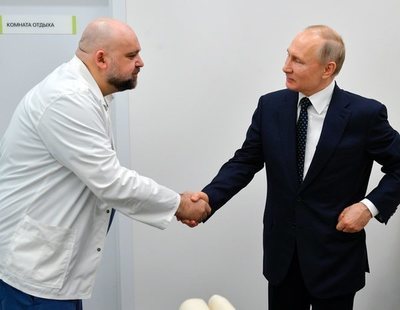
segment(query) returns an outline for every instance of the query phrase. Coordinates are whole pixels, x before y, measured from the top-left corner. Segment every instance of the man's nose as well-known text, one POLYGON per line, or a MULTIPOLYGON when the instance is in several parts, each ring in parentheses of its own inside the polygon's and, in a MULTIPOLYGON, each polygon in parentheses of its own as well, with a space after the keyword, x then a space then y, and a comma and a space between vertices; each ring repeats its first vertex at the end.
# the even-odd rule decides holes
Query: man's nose
POLYGON ((142 59, 140 55, 138 55, 137 60, 136 66, 139 67, 143 67, 144 65, 143 59, 142 59))
POLYGON ((291 69, 290 62, 289 60, 286 60, 282 68, 282 69, 284 73, 288 73, 292 71, 291 69))

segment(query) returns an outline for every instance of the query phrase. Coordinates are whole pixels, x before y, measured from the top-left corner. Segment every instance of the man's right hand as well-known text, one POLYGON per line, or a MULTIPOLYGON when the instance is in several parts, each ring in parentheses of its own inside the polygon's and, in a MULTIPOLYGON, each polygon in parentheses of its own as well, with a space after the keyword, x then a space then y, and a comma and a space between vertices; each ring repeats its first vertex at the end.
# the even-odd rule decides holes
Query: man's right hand
POLYGON ((208 203, 208 199, 201 199, 205 197, 199 196, 199 199, 193 199, 192 197, 195 195, 201 195, 198 193, 184 192, 186 193, 181 194, 181 200, 180 204, 176 213, 177 220, 182 222, 190 227, 194 227, 207 218, 211 212, 211 209, 208 203))

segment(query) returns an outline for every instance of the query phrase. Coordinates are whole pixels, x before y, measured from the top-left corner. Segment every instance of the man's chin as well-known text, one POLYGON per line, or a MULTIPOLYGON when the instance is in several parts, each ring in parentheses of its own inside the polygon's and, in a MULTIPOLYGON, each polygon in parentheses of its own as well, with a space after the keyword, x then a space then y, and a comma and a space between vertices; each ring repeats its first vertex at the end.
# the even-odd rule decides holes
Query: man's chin
POLYGON ((123 82, 125 83, 120 83, 116 85, 114 83, 114 85, 119 92, 125 91, 127 90, 131 90, 135 88, 137 84, 137 81, 135 80, 130 80, 128 81, 123 82))
POLYGON ((298 90, 296 86, 292 83, 289 82, 291 81, 286 81, 286 88, 293 91, 297 91, 298 90))

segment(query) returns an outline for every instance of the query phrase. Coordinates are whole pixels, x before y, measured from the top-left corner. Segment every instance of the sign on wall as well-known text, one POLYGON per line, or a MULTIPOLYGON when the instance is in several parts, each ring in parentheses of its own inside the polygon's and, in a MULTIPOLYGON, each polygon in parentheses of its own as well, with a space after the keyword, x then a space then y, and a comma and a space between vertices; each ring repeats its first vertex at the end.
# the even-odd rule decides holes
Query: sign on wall
POLYGON ((58 15, 0 15, 0 34, 71 34, 76 34, 77 30, 76 23, 76 16, 58 15))

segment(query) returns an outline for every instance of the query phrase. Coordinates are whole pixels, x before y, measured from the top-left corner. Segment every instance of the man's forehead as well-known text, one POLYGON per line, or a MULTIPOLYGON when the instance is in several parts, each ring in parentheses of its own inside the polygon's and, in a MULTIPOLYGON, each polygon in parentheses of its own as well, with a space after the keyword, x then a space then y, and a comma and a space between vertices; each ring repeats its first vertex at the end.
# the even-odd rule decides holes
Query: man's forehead
POLYGON ((133 51, 137 51, 136 52, 141 50, 141 47, 139 42, 136 36, 132 35, 128 36, 125 36, 125 37, 115 41, 115 43, 119 45, 119 49, 120 48, 124 50, 124 53, 133 51))
POLYGON ((309 51, 318 50, 321 45, 323 41, 320 36, 312 34, 300 33, 299 35, 295 37, 288 49, 289 54, 290 53, 305 53, 309 51))

